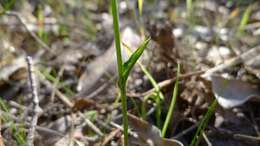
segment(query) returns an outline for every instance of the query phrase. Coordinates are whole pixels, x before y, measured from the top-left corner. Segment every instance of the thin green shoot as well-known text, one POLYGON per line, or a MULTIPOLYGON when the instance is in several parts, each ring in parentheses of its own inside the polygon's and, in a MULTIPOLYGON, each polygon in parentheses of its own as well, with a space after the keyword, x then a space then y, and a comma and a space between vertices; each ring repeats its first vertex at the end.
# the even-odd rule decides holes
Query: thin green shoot
POLYGON ((127 109, 127 103, 124 79, 123 74, 123 64, 121 52, 121 44, 119 27, 119 23, 118 4, 117 0, 112 0, 112 6, 111 4, 112 9, 113 21, 114 28, 114 32, 116 51, 117 60, 118 78, 118 84, 120 91, 121 99, 122 105, 121 103, 123 115, 123 126, 124 142, 124 146, 128 146, 128 128, 127 109))
POLYGON ((139 16, 142 16, 143 6, 143 0, 138 0, 138 4, 139 16))
POLYGON ((206 127, 208 126, 208 123, 210 119, 214 113, 215 110, 218 104, 217 105, 217 101, 216 98, 210 106, 207 112, 201 121, 195 134, 190 145, 188 146, 198 146, 199 142, 199 140, 206 127))
POLYGON ((173 94, 169 109, 167 114, 166 119, 163 126, 162 133, 162 137, 165 137, 168 127, 169 124, 171 120, 173 113, 174 108, 176 103, 178 91, 179 78, 180 72, 180 65, 178 62, 177 71, 177 75, 176 80, 174 86, 173 94))
POLYGON ((151 98, 151 95, 146 95, 143 99, 141 109, 141 116, 144 121, 146 118, 146 107, 145 109, 146 105, 146 101, 150 98, 151 98))
MULTIPOLYGON (((156 123, 159 128, 161 125, 161 100, 164 100, 164 96, 160 90, 160 88, 158 84, 152 76, 150 72, 146 68, 140 61, 137 61, 137 63, 140 67, 143 72, 144 72, 148 79, 151 83, 155 90, 155 95, 151 96, 154 100, 156 103, 156 123)), ((132 54, 132 52, 130 48, 127 44, 123 43, 124 48, 125 48, 128 55, 132 54)), ((145 115, 144 113, 145 109, 144 109, 145 104, 143 104, 142 111, 142 116, 145 120, 145 115)), ((148 98, 144 98, 147 99, 149 98, 150 94, 149 96, 148 94, 148 98)), ((142 101, 145 102, 146 102, 146 100, 142 101)))
POLYGON ((146 39, 140 46, 131 56, 124 64, 123 62, 121 52, 121 43, 119 27, 119 19, 118 8, 118 4, 117 0, 112 0, 111 9, 112 9, 113 21, 113 25, 116 51, 117 60, 118 80, 118 84, 120 92, 121 99, 121 103, 123 116, 123 124, 124 142, 124 146, 128 146, 128 127, 127 108, 126 88, 126 86, 127 78, 128 78, 130 71, 133 67, 136 62, 139 58, 148 44, 150 39, 146 39))
POLYGON ((240 35, 244 33, 245 27, 247 24, 249 20, 252 10, 252 6, 250 4, 244 12, 242 18, 240 22, 239 28, 237 29, 239 29, 238 34, 240 35))
MULTIPOLYGON (((151 83, 155 90, 155 92, 159 94, 160 99, 162 99, 163 101, 164 97, 161 91, 160 92, 160 88, 158 84, 153 77, 146 67, 139 61, 137 61, 137 63, 140 67, 147 77, 148 79, 151 83)), ((126 49, 128 55, 132 54, 132 52, 130 48, 127 44, 123 43, 123 45, 126 49)))

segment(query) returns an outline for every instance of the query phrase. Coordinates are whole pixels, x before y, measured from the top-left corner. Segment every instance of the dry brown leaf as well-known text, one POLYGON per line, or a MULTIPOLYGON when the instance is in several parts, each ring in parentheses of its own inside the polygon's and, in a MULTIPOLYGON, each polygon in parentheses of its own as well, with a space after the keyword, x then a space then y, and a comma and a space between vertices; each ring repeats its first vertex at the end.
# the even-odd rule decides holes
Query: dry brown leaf
POLYGON ((97 106, 96 102, 94 100, 81 98, 81 99, 75 101, 73 106, 73 110, 78 110, 89 109, 97 106))

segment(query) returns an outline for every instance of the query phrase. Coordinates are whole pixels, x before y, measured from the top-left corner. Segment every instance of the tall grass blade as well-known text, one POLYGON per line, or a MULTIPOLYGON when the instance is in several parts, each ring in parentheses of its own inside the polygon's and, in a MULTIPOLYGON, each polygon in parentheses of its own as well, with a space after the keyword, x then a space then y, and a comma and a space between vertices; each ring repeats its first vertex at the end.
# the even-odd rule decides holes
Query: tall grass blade
POLYGON ((173 114, 173 112, 177 98, 178 90, 179 79, 180 71, 180 64, 178 64, 177 69, 177 75, 176 80, 174 86, 173 94, 171 102, 168 113, 167 114, 166 119, 163 126, 162 133, 162 137, 165 137, 168 126, 170 122, 171 118, 173 114))
POLYGON ((119 26, 119 19, 118 8, 118 4, 117 0, 112 0, 112 6, 111 4, 112 8, 113 22, 114 35, 115 39, 116 52, 118 68, 119 75, 119 79, 122 78, 123 72, 123 65, 121 51, 121 42, 119 26))
POLYGON ((124 68, 122 59, 121 48, 121 44, 119 26, 119 17, 118 8, 118 4, 117 0, 112 0, 112 6, 111 4, 112 10, 113 19, 114 33, 115 41, 116 51, 118 70, 118 85, 120 90, 121 102, 123 117, 123 124, 124 142, 124 146, 128 146, 128 125, 127 108, 126 89, 126 78, 128 78, 124 76, 124 68))

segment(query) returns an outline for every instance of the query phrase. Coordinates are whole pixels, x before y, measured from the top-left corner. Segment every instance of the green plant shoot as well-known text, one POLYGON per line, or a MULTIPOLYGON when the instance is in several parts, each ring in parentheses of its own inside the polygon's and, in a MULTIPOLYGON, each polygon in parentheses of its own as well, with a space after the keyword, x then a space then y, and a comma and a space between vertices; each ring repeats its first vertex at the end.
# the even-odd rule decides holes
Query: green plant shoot
POLYGON ((119 22, 118 5, 117 0, 112 0, 112 6, 111 4, 112 10, 113 19, 114 33, 115 43, 117 60, 118 78, 118 84, 120 91, 121 101, 123 116, 124 142, 124 146, 128 146, 128 128, 127 109, 126 89, 126 82, 129 75, 130 70, 132 69, 134 65, 141 55, 148 44, 150 39, 146 39, 142 45, 137 49, 125 63, 123 63, 121 52, 121 44, 119 26, 119 22))
POLYGON ((177 99, 178 89, 179 80, 180 70, 180 64, 178 64, 177 69, 177 75, 176 80, 174 86, 173 94, 169 109, 167 114, 166 119, 163 126, 162 133, 162 137, 165 137, 167 129, 171 119, 175 105, 177 99))

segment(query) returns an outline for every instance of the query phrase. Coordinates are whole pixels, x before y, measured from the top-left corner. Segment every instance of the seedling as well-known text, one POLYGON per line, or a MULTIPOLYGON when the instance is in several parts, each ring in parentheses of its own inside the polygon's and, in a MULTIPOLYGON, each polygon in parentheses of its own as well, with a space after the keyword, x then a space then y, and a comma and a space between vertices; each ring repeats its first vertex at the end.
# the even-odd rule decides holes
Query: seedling
POLYGON ((126 62, 123 62, 121 52, 121 44, 119 26, 119 22, 118 5, 117 0, 112 0, 112 13, 113 17, 114 31, 115 43, 117 60, 118 78, 118 85, 120 90, 122 110, 123 114, 123 118, 124 140, 124 146, 128 146, 128 128, 127 109, 126 89, 126 82, 129 75, 130 70, 132 69, 136 62, 139 58, 148 44, 150 39, 146 39, 141 45, 140 47, 136 49, 136 50, 126 62))

